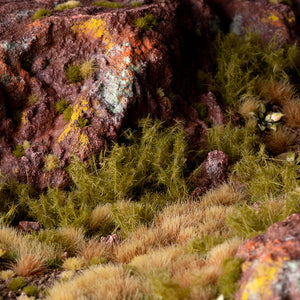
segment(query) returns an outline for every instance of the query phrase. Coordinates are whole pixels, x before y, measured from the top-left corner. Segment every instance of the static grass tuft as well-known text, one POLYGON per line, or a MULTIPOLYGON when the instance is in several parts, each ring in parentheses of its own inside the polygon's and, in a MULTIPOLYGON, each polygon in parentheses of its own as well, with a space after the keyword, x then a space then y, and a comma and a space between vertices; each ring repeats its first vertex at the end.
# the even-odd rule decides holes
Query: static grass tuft
POLYGON ((27 281, 26 278, 22 277, 17 277, 12 279, 11 280, 9 284, 8 283, 8 288, 9 290, 17 292, 20 288, 21 289, 27 285, 27 281))
POLYGON ((156 27, 158 23, 157 19, 154 15, 150 14, 145 14, 145 16, 137 19, 134 22, 134 27, 138 27, 139 28, 143 31, 146 31, 151 30, 155 27, 156 27))
POLYGON ((219 125, 214 127, 209 130, 208 135, 208 150, 211 151, 216 150, 220 150, 227 154, 232 161, 236 161, 240 159, 245 152, 254 153, 258 150, 259 142, 259 137, 256 133, 255 128, 249 127, 234 127, 230 122, 225 126, 219 125))
POLYGON ((66 77, 70 82, 72 84, 82 81, 83 78, 81 74, 80 67, 78 64, 74 63, 67 66, 65 73, 66 77))
POLYGON ((32 21, 36 21, 35 20, 50 16, 51 15, 51 11, 49 9, 39 8, 34 14, 31 19, 32 21))
POLYGON ((13 152, 12 152, 15 157, 20 158, 25 155, 25 150, 23 144, 18 144, 20 145, 16 145, 14 148, 13 152))
POLYGON ((70 104, 63 112, 63 117, 64 121, 68 123, 71 119, 73 112, 73 108, 70 104))
POLYGON ((240 279, 241 273, 241 266, 244 261, 243 259, 239 258, 229 258, 224 261, 223 265, 222 272, 218 280, 218 286, 220 293, 224 295, 225 299, 229 299, 231 300, 235 299, 234 297, 235 293, 238 289, 238 280, 240 279))
POLYGON ((35 286, 31 285, 30 286, 26 286, 23 290, 24 293, 29 297, 37 297, 39 293, 39 289, 35 286))
POLYGON ((80 1, 68 1, 57 5, 54 9, 56 10, 60 10, 71 9, 81 6, 81 5, 80 1))
POLYGON ((60 114, 63 114, 65 110, 69 107, 70 103, 66 100, 62 98, 63 99, 58 100, 55 104, 55 111, 60 114))
POLYGON ((258 80, 277 81, 284 81, 289 82, 289 74, 293 71, 298 71, 295 62, 299 56, 299 49, 297 44, 292 45, 280 46, 276 36, 267 45, 259 35, 249 31, 243 36, 238 36, 233 33, 228 34, 224 36, 219 35, 216 41, 216 54, 217 72, 215 78, 215 83, 217 88, 226 104, 234 106, 238 104, 240 97, 244 94, 255 95, 256 91, 256 84, 258 80))
POLYGON ((32 94, 28 97, 27 102, 27 103, 30 107, 31 106, 38 102, 39 99, 38 98, 37 94, 32 94))
POLYGON ((58 169, 60 165, 60 161, 58 156, 55 154, 49 154, 45 156, 45 162, 44 171, 46 172, 50 172, 54 171, 58 169))
POLYGON ((93 5, 101 7, 112 8, 114 9, 121 8, 124 6, 117 2, 105 1, 97 1, 93 3, 93 5))

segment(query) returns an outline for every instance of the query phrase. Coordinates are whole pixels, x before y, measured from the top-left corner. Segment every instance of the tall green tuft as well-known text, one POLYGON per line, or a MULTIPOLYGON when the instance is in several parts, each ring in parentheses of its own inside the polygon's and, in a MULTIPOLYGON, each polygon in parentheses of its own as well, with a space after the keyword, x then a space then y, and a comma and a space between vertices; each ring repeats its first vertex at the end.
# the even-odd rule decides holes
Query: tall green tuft
POLYGON ((233 33, 228 34, 225 36, 219 35, 216 41, 216 56, 217 72, 215 78, 215 82, 217 89, 222 96, 226 104, 232 105, 236 105, 243 94, 255 94, 255 86, 258 79, 271 80, 284 80, 289 81, 289 73, 292 71, 298 71, 295 63, 299 57, 299 49, 297 44, 292 45, 280 46, 276 36, 267 45, 258 34, 249 31, 243 36, 238 36, 233 33))

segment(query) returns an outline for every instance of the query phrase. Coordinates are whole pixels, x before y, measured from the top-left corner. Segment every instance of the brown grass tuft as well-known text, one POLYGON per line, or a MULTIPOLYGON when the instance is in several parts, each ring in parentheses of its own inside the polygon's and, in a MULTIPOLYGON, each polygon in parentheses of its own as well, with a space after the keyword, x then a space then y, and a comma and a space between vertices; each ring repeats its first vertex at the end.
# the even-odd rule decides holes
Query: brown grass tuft
POLYGON ((289 131, 286 127, 278 127, 277 131, 273 131, 268 134, 264 139, 264 141, 267 147, 266 146, 267 151, 273 154, 279 154, 288 151, 290 145, 291 146, 292 145, 296 138, 294 134, 289 131))
POLYGON ((257 111, 257 110, 259 107, 259 99, 253 97, 249 97, 245 99, 242 99, 240 104, 239 105, 238 110, 239 114, 243 116, 246 120, 247 119, 253 118, 250 113, 253 112, 257 111))
POLYGON ((286 125, 290 126, 291 127, 299 127, 300 125, 300 98, 295 98, 297 99, 294 99, 286 101, 283 107, 282 111, 285 116, 284 118, 286 125))
POLYGON ((45 265, 43 260, 40 256, 33 254, 28 254, 22 255, 22 253, 18 259, 17 259, 16 263, 13 267, 13 270, 16 275, 21 276, 27 276, 39 273, 42 273, 45 269, 45 265))
POLYGON ((90 240, 83 249, 80 253, 80 256, 84 258, 85 260, 89 261, 97 256, 98 258, 103 257, 107 258, 111 257, 111 254, 108 248, 105 244, 100 242, 96 240, 90 240))
POLYGON ((270 101, 283 105, 288 101, 296 97, 296 92, 292 85, 285 81, 260 81, 257 86, 257 89, 259 93, 265 100, 270 101))

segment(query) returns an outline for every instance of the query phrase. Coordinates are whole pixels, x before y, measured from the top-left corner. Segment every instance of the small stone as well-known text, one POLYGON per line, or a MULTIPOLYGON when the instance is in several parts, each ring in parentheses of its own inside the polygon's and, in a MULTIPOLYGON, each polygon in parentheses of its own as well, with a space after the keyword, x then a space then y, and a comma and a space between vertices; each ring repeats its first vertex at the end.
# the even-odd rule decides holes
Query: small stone
POLYGON ((20 230, 27 233, 32 231, 36 231, 36 232, 40 230, 41 228, 41 224, 39 222, 25 221, 20 221, 18 225, 18 230, 20 230))

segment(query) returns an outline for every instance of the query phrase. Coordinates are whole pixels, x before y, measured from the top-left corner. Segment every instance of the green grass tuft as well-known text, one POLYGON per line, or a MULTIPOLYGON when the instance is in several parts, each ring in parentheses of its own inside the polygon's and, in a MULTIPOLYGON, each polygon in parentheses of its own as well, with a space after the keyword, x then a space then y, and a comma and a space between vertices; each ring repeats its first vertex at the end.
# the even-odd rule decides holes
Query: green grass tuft
POLYGON ((93 3, 93 5, 101 7, 111 8, 115 9, 117 8, 121 8, 124 6, 120 4, 120 3, 108 1, 97 1, 93 3))
POLYGON ((51 15, 51 11, 49 9, 39 8, 34 14, 31 19, 32 21, 36 21, 35 20, 50 16, 51 15))
POLYGON ((143 31, 146 31, 151 30, 155 27, 156 27, 158 23, 157 19, 154 15, 150 14, 145 14, 145 16, 137 19, 134 22, 134 27, 138 27, 139 28, 143 31))
POLYGON ((63 117, 64 121, 68 123, 71 119, 73 112, 73 108, 70 104, 63 112, 63 117))
POLYGON ((20 288, 21 289, 26 286, 27 282, 26 278, 22 277, 17 277, 12 279, 11 280, 9 284, 8 283, 8 288, 9 290, 17 292, 20 288))
POLYGON ((214 127, 209 130, 208 135, 208 151, 220 150, 227 154, 232 161, 236 161, 240 159, 244 153, 257 153, 259 146, 259 137, 256 133, 255 128, 249 127, 234 127, 230 122, 225 126, 219 125, 214 127))
POLYGON ((20 158, 25 155, 25 150, 23 144, 18 144, 20 145, 16 145, 14 148, 13 152, 12 152, 15 157, 20 158))
POLYGON ((62 98, 63 99, 58 100, 55 104, 55 111, 60 114, 63 114, 65 110, 69 107, 70 103, 66 100, 62 98))
POLYGON ((142 3, 138 1, 133 1, 131 4, 131 6, 135 8, 136 7, 141 7, 142 5, 142 3))
POLYGON ((77 124, 77 125, 79 128, 83 128, 89 125, 89 120, 85 118, 79 118, 77 124))
POLYGON ((72 84, 79 82, 83 80, 83 78, 81 74, 80 67, 78 64, 74 63, 67 66, 65 73, 66 77, 70 82, 72 84))
POLYGON ((39 293, 39 289, 36 287, 32 285, 28 286, 26 286, 23 290, 28 297, 37 297, 39 293))
POLYGON ((244 261, 243 259, 239 258, 229 258, 224 261, 222 271, 220 276, 218 280, 218 286, 220 293, 224 295, 225 299, 229 299, 231 300, 235 299, 234 296, 238 288, 238 280, 240 279, 241 273, 241 266, 244 261))
POLYGON ((228 34, 224 36, 219 35, 216 41, 216 56, 217 72, 215 78, 216 87, 222 96, 226 104, 234 106, 238 104, 240 97, 244 94, 255 94, 255 87, 258 80, 284 80, 289 81, 289 75, 291 71, 298 71, 295 62, 299 57, 299 49, 297 44, 284 46, 280 47, 277 36, 267 45, 259 35, 249 31, 243 36, 238 36, 233 33, 228 34))
POLYGON ((71 9, 81 6, 81 5, 80 1, 68 1, 57 5, 54 9, 56 10, 60 10, 71 9))
POLYGON ((60 162, 59 157, 55 154, 49 154, 45 156, 45 162, 44 171, 47 172, 51 172, 59 168, 60 164, 60 162))

